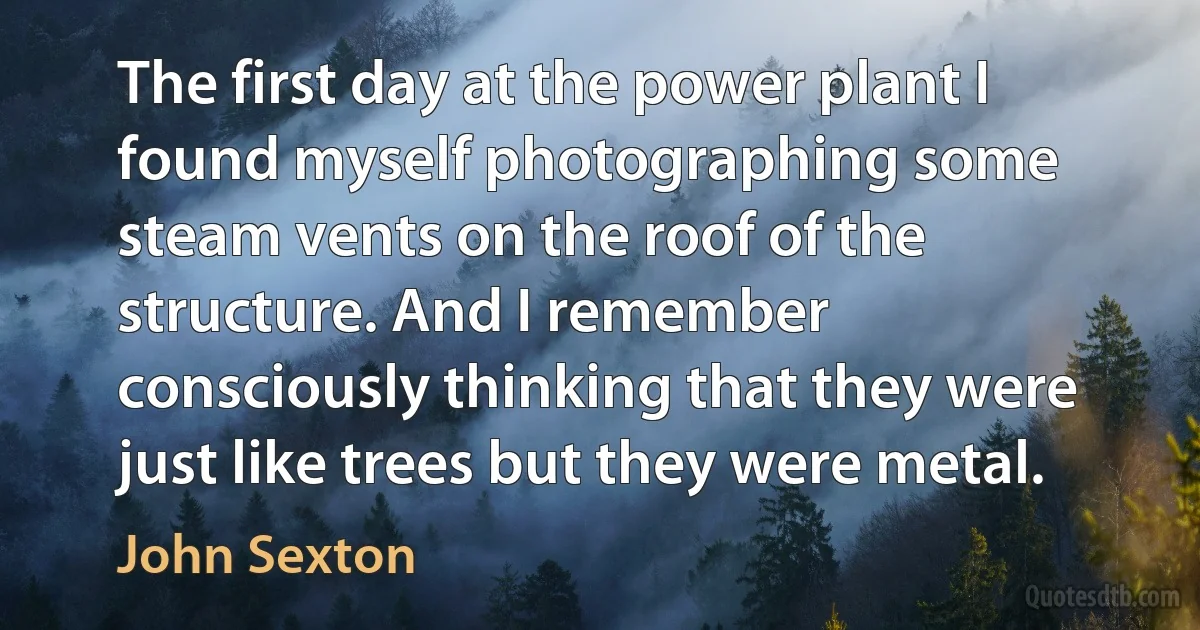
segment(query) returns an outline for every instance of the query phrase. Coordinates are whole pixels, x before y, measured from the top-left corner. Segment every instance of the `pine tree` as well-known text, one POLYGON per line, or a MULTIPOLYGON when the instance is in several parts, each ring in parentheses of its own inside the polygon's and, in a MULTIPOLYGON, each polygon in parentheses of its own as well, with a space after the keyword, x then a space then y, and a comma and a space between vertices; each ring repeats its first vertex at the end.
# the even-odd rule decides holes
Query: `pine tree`
POLYGON ((1103 295, 1099 304, 1087 317, 1090 325, 1086 341, 1074 343, 1076 352, 1069 355, 1068 373, 1078 384, 1087 407, 1101 423, 1109 439, 1121 436, 1130 428, 1140 423, 1144 410, 1144 400, 1148 391, 1149 359, 1120 305, 1107 295, 1103 295))
POLYGON ((109 511, 107 522, 108 537, 110 541, 109 564, 114 567, 123 565, 128 556, 128 535, 136 535, 140 547, 157 544, 160 540, 153 527, 151 517, 143 503, 128 493, 127 493, 114 499, 109 511))
MULTIPOLYGON (((179 604, 180 624, 185 626, 190 624, 196 616, 209 602, 213 581, 203 573, 192 573, 197 569, 202 570, 204 566, 194 567, 194 558, 185 557, 180 568, 181 574, 173 575, 170 583, 179 604)), ((173 532, 180 535, 182 544, 193 546, 201 550, 212 541, 212 531, 207 527, 204 508, 189 490, 185 490, 181 499, 175 521, 171 525, 173 532)), ((199 560, 202 566, 205 560, 202 550, 199 560)))
MULTIPOLYGON (((375 441, 381 439, 396 428, 396 416, 393 411, 382 406, 371 409, 365 408, 366 402, 363 396, 358 402, 353 414, 355 428, 360 440, 367 441, 375 441)), ((358 372, 361 379, 372 378, 380 379, 378 383, 383 383, 383 370, 375 361, 369 360, 359 367, 358 372)), ((406 404, 406 401, 397 401, 398 405, 406 404)))
POLYGON ((356 76, 366 69, 366 65, 359 57, 345 37, 341 37, 337 41, 327 57, 326 62, 331 70, 335 73, 335 77, 330 83, 330 95, 337 99, 348 93, 356 76))
POLYGON ((318 451, 326 447, 330 438, 329 426, 323 405, 317 404, 310 412, 304 423, 304 443, 307 451, 318 451))
POLYGON ((140 607, 146 606, 147 594, 157 588, 159 577, 141 572, 113 575, 116 566, 124 566, 129 558, 128 535, 134 535, 140 548, 163 543, 162 536, 156 529, 151 516, 143 503, 127 493, 114 499, 110 508, 106 525, 106 537, 108 542, 107 557, 104 569, 104 596, 107 613, 105 622, 110 627, 116 629, 129 627, 128 618, 136 613, 140 607))
POLYGON ((1056 569, 1052 559, 1053 535, 1051 529, 1038 518, 1037 505, 1032 493, 1032 486, 1026 485, 1020 497, 1019 507, 1005 524, 999 540, 998 554, 1004 561, 1007 571, 1007 582, 1013 586, 1008 588, 1000 613, 1005 628, 1016 630, 1036 630, 1053 627, 1056 621, 1054 614, 1048 608, 1035 608, 1028 605, 1026 599, 1026 588, 1035 585, 1045 588, 1056 578, 1056 569))
POLYGON ((417 626, 415 613, 411 603, 407 596, 402 593, 397 596, 388 620, 388 630, 415 630, 417 626))
POLYGON ((805 606, 831 589, 837 578, 838 566, 830 540, 831 527, 825 522, 824 513, 808 496, 792 485, 772 485, 776 496, 760 498, 759 532, 751 538, 758 553, 746 567, 746 573, 738 580, 751 588, 743 601, 744 616, 738 627, 766 630, 780 630, 810 623, 805 606))
POLYGON ((381 492, 376 494, 374 502, 364 522, 364 534, 369 544, 382 548, 402 544, 402 536, 398 529, 395 516, 384 494, 381 492))
POLYGON ((146 264, 141 261, 139 256, 121 256, 118 260, 117 271, 114 278, 114 288, 118 297, 125 299, 144 298, 148 288, 156 281, 156 275, 146 264))
POLYGON ((331 528, 315 510, 308 506, 298 506, 293 511, 293 529, 297 540, 309 541, 313 544, 326 544, 333 542, 333 532, 331 528))
POLYGON ((1200 414, 1200 312, 1192 316, 1192 328, 1181 335, 1177 356, 1175 360, 1176 365, 1183 377, 1182 410, 1181 417, 1200 414))
POLYGON ((0 623, 14 630, 58 630, 62 627, 60 623, 56 607, 52 599, 44 591, 36 578, 31 577, 12 610, 10 614, 0 615, 0 623))
POLYGON ((705 547, 694 568, 688 571, 685 581, 685 590, 705 619, 726 620, 737 619, 741 612, 741 604, 747 592, 746 584, 738 579, 743 573, 745 568, 754 556, 754 550, 751 544, 744 542, 733 543, 725 540, 718 540, 705 547))
MULTIPOLYGON (((836 98, 840 98, 848 87, 844 81, 839 78, 831 82, 829 88, 829 94, 836 98)), ((833 69, 832 73, 843 72, 847 70, 839 64, 833 69)), ((821 116, 812 113, 809 117, 810 121, 817 121, 821 116)), ((834 104, 829 111, 832 112, 838 105, 834 104)), ((819 106, 823 104, 819 97, 817 100, 819 106)))
POLYGON ((512 568, 511 564, 505 564, 501 575, 492 577, 493 585, 487 596, 487 607, 484 617, 484 621, 490 630, 522 630, 520 611, 520 589, 519 574, 512 568))
POLYGON ((847 630, 847 626, 846 622, 839 619, 836 609, 836 605, 833 605, 831 612, 831 616, 825 623, 822 630, 847 630))
POLYGON ((519 589, 519 609, 524 630, 580 630, 583 626, 582 615, 575 584, 570 572, 552 560, 546 560, 539 565, 536 571, 525 578, 519 589))
POLYGON ((427 526, 425 534, 425 546, 433 553, 438 553, 443 547, 442 537, 433 522, 429 522, 427 526))
POLYGON ((447 397, 443 394, 439 394, 434 399, 430 407, 428 414, 429 419, 432 423, 437 424, 451 426, 457 425, 462 419, 462 410, 451 405, 447 397))
POLYGON ((86 365, 95 359, 104 357, 110 350, 116 338, 115 325, 104 309, 99 307, 92 307, 87 313, 83 322, 76 352, 76 360, 82 365, 86 365))
POLYGON ((0 421, 0 530, 11 535, 28 523, 36 512, 35 489, 37 470, 36 463, 37 455, 31 443, 22 432, 18 424, 11 421, 0 421))
POLYGON ((1006 578, 1006 567, 1003 561, 993 560, 985 537, 975 528, 970 529, 970 545, 958 564, 951 570, 950 596, 948 600, 935 604, 920 601, 917 606, 922 610, 926 625, 932 629, 959 630, 989 630, 999 616, 996 601, 1003 588, 1006 578))
POLYGON ((327 624, 328 630, 361 630, 366 625, 364 617, 349 595, 341 593, 334 600, 327 624))
MULTIPOLYGON (((978 528, 986 537, 997 536, 1016 510, 1020 501, 1021 486, 1015 483, 1007 484, 994 484, 982 483, 974 485, 969 484, 964 480, 960 487, 965 497, 972 517, 978 528)), ((983 453, 1003 453, 1011 457, 1015 456, 1017 445, 1018 435, 997 417, 982 440, 981 449, 983 453)))
POLYGON ((551 271, 550 278, 543 283, 543 289, 541 293, 542 302, 547 302, 551 299, 566 300, 572 301, 583 297, 587 294, 586 287, 581 278, 577 264, 568 257, 562 256, 555 259, 555 269, 551 271))
MULTIPOLYGON (((237 621, 237 625, 244 630, 258 630, 264 628, 272 628, 272 593, 265 576, 247 571, 236 571, 228 583, 226 600, 230 611, 237 621)), ((239 549, 236 553, 238 566, 247 567, 252 561, 248 549, 239 549)))
POLYGON ((87 315, 87 310, 84 304, 82 293, 73 287, 68 294, 68 302, 61 313, 56 317, 54 322, 56 327, 60 330, 73 331, 78 331, 82 329, 87 315))
MULTIPOLYGON (((747 98, 739 111, 741 122, 751 133, 758 137, 779 136, 783 131, 780 127, 781 122, 777 106, 763 104, 752 98, 747 98)), ((785 77, 785 70, 777 58, 770 55, 754 73, 755 77, 763 73, 774 73, 783 81, 785 77)))
POLYGON ((7 395, 3 401, 9 415, 33 417, 44 411, 48 369, 47 358, 48 350, 43 334, 36 321, 28 313, 28 296, 17 296, 19 305, 4 321, 3 337, 0 344, 0 356, 5 357, 0 363, 0 385, 7 395), (24 306, 19 299, 23 297, 25 301, 24 306))
POLYGON ((248 500, 238 523, 238 533, 247 541, 255 536, 263 534, 274 535, 275 531, 273 515, 263 495, 259 491, 254 491, 248 500))
POLYGON ((44 468, 56 483, 75 489, 82 487, 88 477, 84 472, 91 463, 91 440, 89 436, 87 414, 81 397, 73 379, 69 374, 64 374, 60 379, 47 409, 41 432, 44 468))
POLYGON ((935 142, 935 137, 933 129, 929 122, 927 113, 922 112, 921 121, 914 131, 913 136, 913 143, 918 148, 928 148, 935 142))
POLYGON ((358 373, 361 378, 371 377, 382 378, 383 374, 382 370, 376 362, 372 360, 368 360, 358 369, 358 373))
POLYGON ((488 491, 484 490, 476 500, 473 516, 474 526, 477 534, 483 541, 489 541, 493 539, 496 533, 497 518, 488 491))
POLYGON ((110 205, 111 210, 101 231, 100 236, 106 246, 115 247, 122 245, 121 232, 125 226, 141 223, 132 203, 127 199, 122 191, 117 190, 110 205))
MULTIPOLYGON (((212 531, 207 528, 204 508, 189 490, 185 490, 181 499, 176 517, 176 521, 172 523, 172 530, 181 535, 185 544, 193 545, 198 547, 211 543, 212 531)), ((184 570, 190 573, 190 568, 184 570)))
MULTIPOLYGON (((565 302, 569 305, 587 296, 587 288, 583 282, 577 264, 565 256, 561 256, 555 259, 555 269, 551 271, 550 278, 543 282, 543 288, 538 298, 541 304, 548 305, 551 299, 565 302)), ((563 330, 563 312, 560 311, 556 328, 560 331, 563 330)))

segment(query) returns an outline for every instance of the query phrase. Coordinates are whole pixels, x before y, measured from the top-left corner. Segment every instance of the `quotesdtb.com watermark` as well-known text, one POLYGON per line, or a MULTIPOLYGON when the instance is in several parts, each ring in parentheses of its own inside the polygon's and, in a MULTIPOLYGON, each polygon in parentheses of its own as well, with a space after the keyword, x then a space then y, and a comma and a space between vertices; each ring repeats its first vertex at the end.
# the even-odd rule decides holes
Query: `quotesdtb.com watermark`
POLYGON ((1072 587, 1058 588, 1044 588, 1037 585, 1030 585, 1025 590, 1025 601, 1030 608, 1037 609, 1096 608, 1179 608, 1181 604, 1181 596, 1179 590, 1163 589, 1147 589, 1137 592, 1123 584, 1111 584, 1098 588, 1081 589, 1072 587))

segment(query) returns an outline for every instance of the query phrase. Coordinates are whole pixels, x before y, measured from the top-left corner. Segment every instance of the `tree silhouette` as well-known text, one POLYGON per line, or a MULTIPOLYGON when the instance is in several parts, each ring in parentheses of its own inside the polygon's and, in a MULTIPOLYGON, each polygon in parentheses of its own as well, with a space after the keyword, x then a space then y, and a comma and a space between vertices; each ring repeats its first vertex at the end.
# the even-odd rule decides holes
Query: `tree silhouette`
POLYGON ((511 564, 504 564, 501 575, 492 577, 493 585, 487 596, 487 606, 484 616, 484 621, 491 630, 522 630, 519 574, 512 568, 511 564))
POLYGON ((326 59, 329 69, 335 73, 335 78, 330 81, 329 90, 331 95, 336 99, 341 97, 350 91, 354 78, 360 73, 366 69, 366 64, 358 55, 345 37, 340 37, 330 51, 326 59))
POLYGON ((1144 400, 1148 391, 1149 359, 1120 305, 1107 295, 1103 295, 1098 306, 1087 316, 1090 325, 1085 342, 1075 342, 1075 352, 1068 356, 1068 374, 1079 384, 1083 400, 1092 414, 1099 419, 1107 437, 1111 439, 1125 434, 1128 429, 1140 423, 1144 410, 1144 400))
POLYGON ((364 521, 364 534, 369 544, 382 548, 402 544, 402 536, 398 529, 395 516, 384 494, 381 492, 376 494, 368 515, 364 521))
POLYGON ((546 560, 540 564, 535 572, 527 576, 520 587, 518 596, 522 627, 528 630, 579 630, 582 626, 582 610, 579 603, 575 582, 568 571, 552 560, 546 560))
POLYGON ((933 629, 956 630, 989 630, 999 616, 996 601, 1002 591, 1006 578, 1006 568, 1003 561, 993 560, 986 539, 977 529, 971 528, 968 548, 951 572, 950 598, 937 604, 919 602, 918 607, 923 611, 927 627, 933 629))
POLYGON ((831 527, 824 521, 824 512, 806 495, 793 485, 773 485, 774 496, 760 498, 759 532, 751 538, 758 553, 750 562, 739 582, 749 585, 749 591, 743 601, 744 616, 739 622, 739 627, 767 630, 790 628, 815 621, 807 618, 813 612, 805 609, 834 586, 839 568, 830 541, 831 527))

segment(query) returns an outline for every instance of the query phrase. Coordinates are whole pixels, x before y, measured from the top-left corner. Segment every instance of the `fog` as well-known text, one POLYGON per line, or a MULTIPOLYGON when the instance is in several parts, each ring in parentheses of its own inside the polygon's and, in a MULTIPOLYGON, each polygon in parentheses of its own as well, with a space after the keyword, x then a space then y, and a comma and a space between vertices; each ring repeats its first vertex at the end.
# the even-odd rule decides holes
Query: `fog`
MULTIPOLYGON (((680 587, 651 607, 639 605, 655 570, 677 585, 696 558, 698 542, 749 533, 760 487, 735 485, 725 452, 732 450, 856 451, 863 458, 862 484, 808 487, 833 523, 835 542, 844 546, 865 516, 889 497, 928 491, 924 486, 876 486, 872 463, 876 450, 956 450, 979 437, 997 415, 1018 423, 1024 413, 950 408, 943 374, 1061 374, 1070 342, 1083 334, 1083 313, 1105 292, 1122 302, 1142 338, 1179 330, 1198 305, 1200 216, 1190 182, 1200 175, 1195 136, 1200 110, 1187 59, 1200 59, 1196 6, 1184 0, 1002 3, 717 1, 568 3, 531 0, 506 5, 498 18, 435 64, 452 75, 440 108, 423 120, 414 107, 340 105, 307 114, 278 131, 286 142, 303 124, 311 146, 436 146, 437 134, 475 134, 467 181, 370 181, 353 195, 338 181, 293 181, 294 163, 282 152, 279 181, 225 184, 186 201, 162 222, 272 222, 280 227, 280 257, 171 260, 170 294, 196 297, 270 296, 359 300, 366 311, 404 289, 451 282, 462 259, 453 249, 453 233, 464 222, 513 222, 525 208, 538 217, 571 209, 599 224, 622 222, 636 238, 644 221, 668 221, 669 195, 652 193, 651 182, 510 181, 488 194, 483 174, 485 146, 521 146, 522 134, 533 133, 543 147, 589 146, 606 137, 619 147, 775 145, 747 129, 736 106, 661 106, 634 118, 629 97, 634 70, 754 70, 771 54, 786 68, 809 72, 799 107, 777 107, 780 130, 803 144, 822 132, 833 146, 900 146, 901 183, 886 196, 867 192, 867 182, 762 182, 748 195, 735 184, 687 183, 683 188, 701 212, 699 222, 734 222, 745 208, 759 209, 754 255, 746 258, 654 257, 613 290, 613 297, 734 299, 747 284, 760 299, 828 299, 831 305, 817 334, 565 334, 543 348, 514 333, 433 336, 424 365, 519 362, 521 373, 551 374, 560 360, 579 370, 595 360, 603 373, 671 375, 671 413, 663 421, 641 421, 638 409, 500 409, 486 411, 463 436, 472 452, 476 481, 469 490, 433 488, 425 498, 380 484, 403 518, 468 510, 485 483, 488 440, 497 436, 508 451, 556 450, 571 442, 581 453, 582 486, 488 488, 511 536, 486 558, 460 551, 454 573, 475 561, 490 575, 508 558, 554 557, 576 572, 582 591, 628 604, 618 627, 673 627, 694 614, 680 587), (952 60, 964 73, 959 93, 970 96, 976 59, 989 59, 992 73, 988 106, 843 106, 815 122, 817 74, 838 64, 852 69, 856 58, 869 57, 873 70, 935 69, 952 60), (1055 182, 912 182, 911 155, 923 122, 933 146, 1053 147, 1061 162, 1055 182), (444 254, 434 259, 304 257, 294 236, 293 223, 392 222, 401 216, 443 224, 444 254), (896 410, 813 410, 808 375, 843 361, 854 374, 935 375, 924 411, 910 423, 896 410), (597 481, 591 451, 625 437, 642 451, 720 451, 703 494, 687 499, 688 484, 606 487, 597 481), (684 375, 716 360, 728 375, 773 375, 786 366, 799 376, 800 410, 692 409, 684 375), (528 100, 527 68, 558 57, 578 72, 613 71, 623 82, 618 106, 536 106, 528 100), (923 257, 844 258, 837 253, 833 220, 865 209, 890 226, 917 222, 927 235, 923 257), (828 210, 820 257, 777 258, 764 247, 769 224, 803 219, 814 207, 828 210), (517 106, 468 106, 458 102, 465 70, 492 70, 503 62, 516 72, 517 106), (654 540, 652 562, 630 545, 654 540), (980 21, 956 28, 969 8, 980 21)), ((189 434, 237 414, 122 412, 110 385, 122 374, 249 373, 266 369, 272 356, 297 357, 329 347, 332 335, 135 335, 122 335, 110 360, 86 377, 90 398, 110 419, 106 434, 189 434)), ((81 288, 89 301, 117 311, 110 287, 116 256, 100 249, 59 264, 12 270, 0 278, 0 287, 29 292, 53 279, 81 288)), ((535 251, 521 261, 493 269, 462 287, 460 295, 481 298, 487 286, 540 288, 554 262, 535 251)), ((623 261, 577 258, 585 283, 602 287, 623 261)), ((330 515, 342 504, 361 503, 358 494, 329 499, 330 515)), ((350 357, 344 374, 362 362, 350 357)))

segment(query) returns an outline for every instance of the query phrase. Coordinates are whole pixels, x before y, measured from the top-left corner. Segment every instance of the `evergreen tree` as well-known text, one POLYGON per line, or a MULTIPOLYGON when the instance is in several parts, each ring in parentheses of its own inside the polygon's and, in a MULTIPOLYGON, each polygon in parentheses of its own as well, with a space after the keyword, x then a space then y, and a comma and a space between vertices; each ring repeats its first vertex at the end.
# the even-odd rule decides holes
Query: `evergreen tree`
POLYGON ((443 547, 442 537, 433 522, 429 522, 427 526, 425 534, 425 545, 432 553, 438 553, 443 547))
POLYGON ((814 611, 805 610, 820 596, 827 594, 836 582, 838 566, 830 540, 831 527, 825 522, 823 511, 794 485, 772 485, 776 496, 760 498, 759 532, 751 538, 758 553, 746 567, 745 574, 738 580, 751 588, 743 601, 744 616, 738 626, 758 630, 780 630, 813 623, 815 619, 808 619, 814 611))
POLYGON ((822 630, 847 630, 847 626, 846 622, 839 619, 836 609, 836 605, 833 605, 831 612, 831 616, 825 623, 822 630))
POLYGON ((126 564, 129 556, 128 535, 134 535, 140 548, 163 543, 161 536, 154 526, 152 518, 143 503, 127 493, 113 500, 106 523, 106 537, 108 541, 107 556, 103 571, 105 604, 107 612, 104 622, 105 627, 116 630, 132 627, 128 619, 146 605, 147 594, 159 588, 158 576, 141 572, 113 575, 115 568, 126 564))
POLYGON ((82 324, 81 332, 76 350, 76 359, 81 365, 85 365, 97 358, 101 358, 109 352, 116 338, 115 324, 103 308, 93 307, 87 313, 82 324))
POLYGON ((1 386, 7 394, 3 402, 10 416, 34 417, 45 410, 47 382, 49 378, 47 360, 48 348, 42 333, 36 322, 28 313, 28 296, 18 296, 18 307, 5 318, 0 356, 5 358, 0 363, 1 386), (20 298, 25 298, 24 304, 20 298))
POLYGON ((918 148, 928 148, 934 143, 935 137, 933 129, 929 122, 927 113, 922 113, 921 122, 914 131, 913 136, 913 143, 918 148))
POLYGON ((362 630, 366 624, 363 615, 349 595, 341 593, 334 600, 327 624, 328 630, 362 630))
POLYGON ((0 627, 16 630, 59 630, 61 626, 56 607, 52 599, 44 591, 36 578, 31 577, 12 610, 10 611, 11 617, 6 614, 0 616, 0 627))
POLYGON ((210 577, 202 573, 192 573, 196 570, 203 570, 204 557, 203 548, 212 541, 212 531, 208 528, 203 507, 189 490, 185 490, 181 499, 175 521, 171 525, 173 532, 180 535, 182 544, 195 546, 200 552, 199 567, 195 567, 194 559, 189 557, 181 558, 180 574, 172 575, 171 585, 180 604, 181 625, 188 626, 208 603, 213 583, 210 577))
POLYGON ((519 574, 512 568, 511 564, 505 564, 501 575, 492 577, 493 585, 487 596, 487 607, 484 617, 484 621, 490 630, 522 630, 520 611, 520 591, 519 574))
MULTIPOLYGON (((551 271, 550 278, 543 282, 543 288, 539 296, 541 304, 548 305, 551 299, 565 302, 569 305, 587 296, 587 289, 582 280, 577 264, 564 255, 555 259, 555 269, 551 271)), ((563 313, 560 310, 557 325, 559 331, 564 330, 563 313)))
POLYGON ((357 74, 367 69, 366 65, 359 57, 345 37, 341 37, 337 41, 326 59, 329 69, 335 73, 335 78, 330 81, 330 94, 336 99, 348 93, 357 74))
POLYGON ((575 584, 570 572, 552 560, 546 560, 540 564, 535 572, 527 576, 521 585, 518 596, 522 627, 526 630, 580 630, 583 626, 582 615, 575 584))
POLYGON ((541 296, 542 302, 547 302, 551 299, 574 301, 585 296, 587 292, 576 263, 566 256, 561 256, 555 259, 555 269, 551 271, 550 278, 544 282, 541 296))
MULTIPOLYGON (((778 107, 760 103, 751 96, 747 96, 743 103, 739 112, 742 124, 754 135, 761 138, 777 136, 784 131, 780 128, 781 122, 778 107)), ((781 84, 785 79, 785 70, 777 58, 770 55, 754 73, 755 77, 763 73, 773 73, 780 78, 781 84)))
POLYGON ((1183 387, 1181 404, 1183 408, 1180 417, 1186 417, 1192 415, 1200 414, 1200 312, 1192 316, 1192 327, 1181 336, 1177 356, 1175 362, 1182 375, 1183 387))
POLYGON ((389 618, 388 630, 414 630, 417 628, 416 617, 411 603, 407 596, 402 593, 397 596, 389 618))
POLYGON ((382 548, 402 544, 402 536, 398 529, 395 516, 384 494, 381 492, 376 494, 374 502, 364 522, 364 534, 369 544, 382 548))
POLYGON ((311 541, 312 544, 326 544, 333 542, 333 532, 331 528, 315 510, 308 506, 298 506, 293 511, 293 529, 297 540, 311 541))
MULTIPOLYGON (((364 441, 375 441, 381 439, 393 430, 396 425, 396 417, 393 411, 382 406, 371 409, 364 408, 365 400, 360 399, 352 414, 357 436, 364 441)), ((378 383, 383 383, 383 370, 375 361, 369 360, 359 367, 358 372, 360 378, 364 379, 373 377, 379 379, 378 383)), ((408 401, 397 401, 398 406, 408 401)))
POLYGON ((747 591, 746 584, 738 579, 754 556, 754 550, 751 544, 743 542, 735 543, 724 540, 719 540, 705 547, 695 567, 687 572, 685 590, 706 619, 728 620, 739 618, 741 605, 747 591))
POLYGON ((114 567, 124 565, 128 555, 128 535, 136 535, 139 546, 143 547, 161 542, 153 527, 152 519, 144 504, 130 494, 127 493, 114 499, 109 511, 107 522, 108 539, 110 539, 109 564, 114 567))
POLYGON ((1056 621, 1054 614, 1049 609, 1029 607, 1026 600, 1026 588, 1035 585, 1045 588, 1056 578, 1056 569, 1052 560, 1052 549, 1053 537, 1051 529, 1038 518, 1036 502, 1030 485, 1026 485, 1021 495, 1019 507, 1006 523, 1000 538, 998 551, 1006 566, 1008 583, 1012 585, 1008 590, 999 614, 1005 628, 1016 630, 1036 630, 1053 627, 1056 621))
POLYGON ((274 517, 263 495, 259 491, 254 491, 248 500, 238 523, 238 532, 246 542, 255 536, 263 534, 275 535, 274 517))
POLYGON ((102 229, 100 235, 105 245, 112 247, 122 246, 121 231, 127 225, 140 224, 140 219, 131 201, 127 199, 122 191, 117 190, 110 204, 110 212, 102 229))
POLYGON ((59 330, 70 331, 78 331, 82 329, 87 315, 87 310, 84 304, 82 294, 77 289, 73 288, 69 291, 68 302, 61 313, 55 319, 55 325, 59 330))
POLYGON ((304 443, 307 451, 318 451, 326 447, 329 442, 330 436, 329 427, 323 405, 317 404, 310 412, 304 424, 304 443))
MULTIPOLYGON (((236 571, 229 582, 227 600, 231 614, 236 620, 237 626, 244 630, 272 629, 272 598, 271 591, 264 575, 252 573, 248 571, 236 571)), ((251 559, 248 549, 239 549, 236 553, 238 566, 243 567, 249 566, 251 559)))
POLYGON ((917 605, 922 610, 926 625, 932 629, 959 630, 989 630, 999 616, 996 601, 1002 591, 1006 578, 1006 567, 1003 561, 993 560, 985 537, 976 528, 971 528, 969 546, 958 564, 951 571, 950 598, 934 605, 923 601, 917 605))
POLYGON ((371 377, 382 378, 383 374, 382 370, 376 362, 372 360, 368 360, 358 369, 358 373, 361 378, 371 377))
POLYGON ((15 422, 4 421, 0 423, 0 531, 13 535, 28 522, 36 512, 35 494, 36 464, 37 455, 33 447, 15 422))
MULTIPOLYGON (((839 78, 830 83, 829 94, 835 98, 839 98, 846 93, 847 86, 843 80, 839 78)), ((835 73, 840 72, 846 72, 846 69, 839 64, 831 71, 835 73)), ((816 121, 821 117, 817 114, 811 114, 809 117, 810 121, 816 121)), ((835 104, 831 106, 830 113, 838 106, 835 104)), ((819 106, 823 104, 819 97, 817 100, 819 106)))
POLYGON ((434 399, 429 410, 429 419, 432 423, 450 426, 457 425, 462 419, 462 410, 452 406, 445 395, 439 394, 434 399))
MULTIPOLYGON (((173 532, 181 534, 184 543, 198 547, 209 544, 212 538, 212 532, 207 526, 204 508, 189 490, 185 490, 181 499, 176 517, 176 521, 171 524, 173 532)), ((187 568, 184 572, 190 572, 191 568, 187 568)))
POLYGON ((78 490, 89 479, 85 472, 91 462, 91 439, 89 435, 86 410, 73 378, 67 373, 60 378, 47 410, 41 432, 44 468, 56 484, 78 490))
POLYGON ((497 518, 488 491, 484 490, 476 500, 473 516, 474 526, 476 530, 478 537, 486 542, 492 540, 496 533, 497 518))
MULTIPOLYGON (((1018 483, 1002 484, 968 484, 964 479, 960 487, 965 496, 971 517, 985 537, 998 536, 1005 524, 1017 510, 1021 493, 1021 487, 1018 483)), ((1015 458, 1018 435, 1001 420, 997 418, 982 439, 981 449, 982 453, 1003 453, 1015 458)))
POLYGON ((114 280, 114 287, 118 297, 124 299, 144 298, 148 288, 156 281, 156 275, 145 263, 141 261, 139 256, 121 256, 118 260, 117 271, 114 280))
POLYGON ((1145 396, 1148 391, 1149 359, 1120 305, 1107 295, 1103 295, 1099 304, 1087 317, 1090 325, 1086 341, 1074 343, 1076 352, 1069 355, 1068 373, 1079 385, 1083 400, 1092 414, 1099 420, 1109 438, 1119 437, 1143 418, 1145 396))

